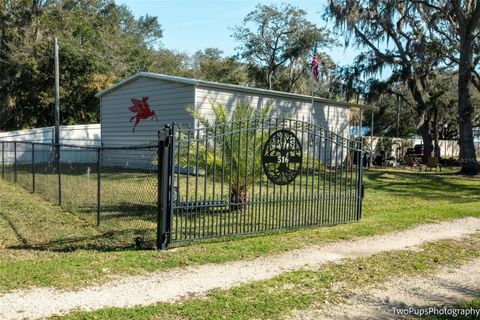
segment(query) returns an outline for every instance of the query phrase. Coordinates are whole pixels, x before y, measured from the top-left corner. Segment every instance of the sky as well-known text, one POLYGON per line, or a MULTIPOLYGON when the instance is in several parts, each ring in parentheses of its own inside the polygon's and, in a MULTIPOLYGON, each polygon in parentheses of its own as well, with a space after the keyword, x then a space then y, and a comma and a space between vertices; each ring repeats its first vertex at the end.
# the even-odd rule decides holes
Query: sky
MULTIPOLYGON (((321 17, 323 9, 327 4, 326 0, 292 0, 288 1, 234 0, 179 0, 175 1, 169 0, 115 0, 117 4, 125 4, 136 17, 146 15, 157 16, 163 30, 163 36, 162 43, 164 47, 191 54, 209 47, 219 48, 227 55, 233 55, 237 44, 231 36, 233 26, 241 24, 244 17, 250 12, 254 10, 257 4, 288 3, 305 10, 309 21, 320 27, 333 27, 331 23, 327 24, 321 17)), ((339 47, 325 50, 337 64, 343 65, 351 63, 356 55, 355 49, 339 47)), ((343 38, 338 40, 343 44, 343 38)))

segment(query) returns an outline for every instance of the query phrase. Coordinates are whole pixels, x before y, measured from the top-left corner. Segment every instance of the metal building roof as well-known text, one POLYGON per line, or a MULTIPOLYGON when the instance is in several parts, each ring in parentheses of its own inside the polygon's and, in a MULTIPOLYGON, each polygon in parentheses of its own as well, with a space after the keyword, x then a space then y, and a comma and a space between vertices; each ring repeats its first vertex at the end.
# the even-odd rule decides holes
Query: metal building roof
MULTIPOLYGON (((312 100, 311 96, 264 89, 261 89, 252 87, 221 83, 195 79, 167 75, 147 72, 140 72, 119 82, 110 87, 99 92, 94 96, 101 97, 139 78, 148 78, 174 82, 197 86, 201 86, 220 89, 225 89, 235 91, 258 94, 289 98, 293 99, 312 100)), ((350 107, 359 108, 363 109, 365 106, 359 104, 343 102, 334 100, 321 98, 317 97, 313 97, 314 101, 350 107)))

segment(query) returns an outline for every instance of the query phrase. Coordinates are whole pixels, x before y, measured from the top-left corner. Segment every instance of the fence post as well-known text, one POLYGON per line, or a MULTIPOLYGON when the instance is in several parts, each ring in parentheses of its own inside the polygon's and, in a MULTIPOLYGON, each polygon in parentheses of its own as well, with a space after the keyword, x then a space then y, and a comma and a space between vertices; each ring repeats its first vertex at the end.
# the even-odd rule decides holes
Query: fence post
POLYGON ((159 132, 157 151, 157 213, 157 249, 161 250, 165 250, 167 249, 171 239, 170 228, 170 207, 168 203, 169 195, 169 163, 170 145, 171 133, 169 127, 162 132, 159 132))
POLYGON ((17 148, 17 144, 15 141, 14 143, 14 183, 17 183, 17 154, 16 150, 17 148))
POLYGON ((60 207, 62 204, 62 195, 61 176, 61 164, 60 145, 58 144, 56 144, 56 159, 58 175, 58 203, 60 207))
POLYGON ((5 144, 2 140, 2 178, 5 178, 5 167, 4 154, 5 144))
POLYGON ((364 193, 363 174, 363 142, 361 139, 358 143, 359 152, 360 160, 358 163, 358 169, 357 190, 357 197, 358 195, 357 204, 357 220, 360 220, 362 216, 362 206, 364 193))
POLYGON ((31 154, 32 152, 32 168, 31 166, 32 172, 32 191, 34 194, 35 190, 35 145, 36 144, 32 143, 31 154))
POLYGON ((174 155, 176 142, 175 137, 175 124, 174 122, 170 128, 170 132, 168 144, 169 150, 168 160, 169 174, 168 172, 169 180, 169 190, 168 197, 167 202, 168 200, 167 222, 166 220, 168 231, 168 243, 170 243, 172 237, 171 233, 173 221, 173 201, 175 191, 174 188, 174 181, 175 179, 174 174, 175 170, 174 165, 174 155))
POLYGON ((101 214, 101 170, 101 147, 98 147, 97 150, 97 226, 101 225, 100 224, 101 214))

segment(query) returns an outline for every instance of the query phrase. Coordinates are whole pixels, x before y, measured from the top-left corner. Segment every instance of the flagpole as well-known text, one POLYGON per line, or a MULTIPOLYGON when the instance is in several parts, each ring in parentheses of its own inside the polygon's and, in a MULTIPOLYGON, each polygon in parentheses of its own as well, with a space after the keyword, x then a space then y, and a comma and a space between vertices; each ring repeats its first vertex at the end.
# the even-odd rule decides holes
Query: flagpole
POLYGON ((311 75, 310 73, 311 79, 311 105, 312 111, 313 113, 314 105, 314 83, 316 80, 316 79, 314 72, 316 67, 318 71, 318 60, 314 60, 316 59, 317 51, 317 45, 316 43, 314 48, 313 55, 313 59, 311 69, 311 75))
POLYGON ((311 102, 312 112, 314 108, 314 82, 313 71, 312 69, 311 80, 312 80, 311 83, 311 102))

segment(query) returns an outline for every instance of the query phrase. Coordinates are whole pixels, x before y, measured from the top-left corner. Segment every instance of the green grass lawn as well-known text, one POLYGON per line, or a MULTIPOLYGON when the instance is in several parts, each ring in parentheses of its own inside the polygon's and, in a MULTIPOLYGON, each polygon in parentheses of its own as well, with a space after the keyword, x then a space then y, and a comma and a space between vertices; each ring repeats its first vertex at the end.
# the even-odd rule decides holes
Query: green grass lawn
POLYGON ((98 228, 81 214, 65 211, 36 194, 31 194, 20 187, 0 180, 0 292, 32 286, 77 287, 90 283, 104 281, 118 274, 138 274, 182 266, 224 262, 241 259, 251 259, 261 255, 277 253, 309 245, 378 234, 409 228, 417 224, 471 216, 480 217, 480 180, 460 177, 451 172, 441 173, 412 171, 408 169, 404 171, 384 170, 374 170, 365 172, 366 193, 364 201, 364 217, 359 222, 328 227, 311 228, 253 236, 235 237, 189 243, 169 252, 139 251, 122 248, 123 241, 115 245, 117 235, 98 228))

